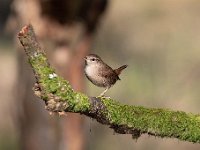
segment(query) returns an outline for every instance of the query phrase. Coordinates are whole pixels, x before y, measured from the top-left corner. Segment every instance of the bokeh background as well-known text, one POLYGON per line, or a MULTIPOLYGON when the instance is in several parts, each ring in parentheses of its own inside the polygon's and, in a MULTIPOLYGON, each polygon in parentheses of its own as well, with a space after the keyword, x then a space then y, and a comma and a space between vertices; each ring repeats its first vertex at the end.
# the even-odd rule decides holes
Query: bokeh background
MULTIPOLYGON (((130 135, 120 135, 116 134, 107 126, 101 125, 95 121, 83 116, 79 119, 75 116, 58 117, 57 115, 50 116, 44 108, 43 102, 35 98, 31 89, 34 82, 28 83, 23 81, 30 80, 32 73, 18 44, 16 32, 24 25, 31 22, 34 26, 39 40, 48 52, 49 57, 53 64, 60 74, 69 79, 76 89, 92 96, 98 95, 103 89, 97 88, 86 80, 82 73, 83 65, 82 57, 89 53, 95 53, 101 56, 103 60, 114 68, 116 68, 123 64, 128 64, 128 68, 120 75, 122 80, 109 90, 107 95, 123 103, 133 105, 141 105, 147 107, 166 108, 188 112, 199 113, 200 99, 200 29, 200 2, 196 0, 128 0, 124 1, 118 0, 111 0, 105 1, 97 0, 97 3, 92 3, 92 0, 87 0, 79 13, 74 12, 70 15, 70 11, 62 14, 59 24, 53 23, 54 19, 49 19, 44 26, 41 22, 45 19, 35 19, 37 15, 43 12, 35 13, 38 8, 33 2, 34 0, 16 0, 12 1, 4 0, 0 0, 0 70, 1 74, 0 83, 0 150, 38 149, 101 150, 108 150, 112 149, 119 150, 123 149, 130 150, 134 149, 143 150, 149 149, 156 150, 164 149, 162 150, 174 149, 185 150, 190 149, 195 150, 200 149, 200 145, 187 142, 179 141, 176 139, 157 138, 143 134, 138 140, 133 140, 130 135), (26 95, 23 101, 21 101, 20 95, 26 95), (46 32, 42 26, 48 29, 48 35, 46 32), (64 35, 56 34, 62 31, 64 35), (75 147, 69 147, 74 142, 75 147), (30 72, 30 76, 27 74, 22 72, 30 72), (32 104, 23 104, 27 101, 32 104), (38 111, 31 110, 37 107, 38 111), (50 29, 49 24, 55 28, 50 29), (95 13, 98 19, 94 19, 95 13), (67 21, 62 18, 68 17, 67 21), (91 3, 99 7, 94 7, 91 3), (71 73, 65 73, 70 70, 71 73), (65 65, 70 69, 66 69, 65 65), (85 10, 92 10, 88 12, 85 10)), ((47 4, 48 1, 43 1, 44 12, 52 11, 55 16, 63 10, 54 4, 55 9, 50 9, 47 4)), ((79 3, 75 4, 67 3, 69 8, 78 8, 79 3)))

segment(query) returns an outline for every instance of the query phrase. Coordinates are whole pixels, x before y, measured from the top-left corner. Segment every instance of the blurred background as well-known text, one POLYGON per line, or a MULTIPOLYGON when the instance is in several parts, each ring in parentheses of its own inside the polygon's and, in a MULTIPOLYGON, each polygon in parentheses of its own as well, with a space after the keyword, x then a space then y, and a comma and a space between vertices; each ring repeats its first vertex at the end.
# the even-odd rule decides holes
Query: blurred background
POLYGON ((200 4, 198 0, 126 0, 126 2, 119 0, 72 0, 0 0, 0 70, 1 74, 0 83, 0 150, 19 150, 23 149, 28 150, 98 150, 123 149, 130 150, 134 149, 143 150, 150 149, 157 150, 164 149, 162 150, 174 149, 185 150, 190 149, 195 150, 200 149, 200 145, 187 142, 183 142, 176 139, 157 138, 143 134, 137 141, 132 139, 130 135, 120 135, 116 134, 107 126, 102 125, 84 116, 73 114, 69 114, 65 117, 56 115, 50 115, 44 108, 44 103, 35 97, 32 90, 34 83, 33 73, 27 62, 26 58, 17 38, 17 33, 25 24, 32 23, 34 27, 39 41, 44 49, 46 50, 51 63, 55 67, 57 72, 65 78, 69 80, 75 90, 83 92, 91 96, 97 96, 103 89, 98 88, 87 81, 83 74, 83 57, 89 53, 95 53, 102 57, 102 59, 115 69, 124 64, 128 64, 128 68, 121 74, 121 81, 108 91, 107 95, 125 104, 136 105, 140 105, 153 108, 153 107, 166 108, 188 112, 199 113, 200 99, 200 68, 200 4))

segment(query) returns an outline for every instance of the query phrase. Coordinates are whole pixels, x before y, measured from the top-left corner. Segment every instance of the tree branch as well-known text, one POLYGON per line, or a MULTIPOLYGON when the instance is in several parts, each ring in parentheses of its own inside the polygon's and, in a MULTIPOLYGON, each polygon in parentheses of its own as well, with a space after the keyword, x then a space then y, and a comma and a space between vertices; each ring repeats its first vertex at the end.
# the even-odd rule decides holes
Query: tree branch
POLYGON ((71 112, 83 114, 87 116, 91 117, 95 119, 102 124, 108 125, 113 128, 115 132, 122 134, 132 134, 133 138, 138 138, 140 135, 145 133, 150 135, 162 137, 168 137, 177 138, 184 141, 188 141, 196 143, 200 143, 200 115, 197 115, 180 111, 172 111, 167 109, 147 108, 142 107, 138 106, 130 106, 122 104, 111 99, 103 98, 89 97, 81 93, 75 92, 71 87, 68 81, 57 75, 54 70, 49 64, 45 53, 40 47, 36 39, 34 31, 32 25, 27 25, 19 32, 18 37, 28 57, 29 62, 32 68, 35 75, 36 81, 35 89, 34 90, 35 94, 45 101, 46 109, 51 112, 71 112))

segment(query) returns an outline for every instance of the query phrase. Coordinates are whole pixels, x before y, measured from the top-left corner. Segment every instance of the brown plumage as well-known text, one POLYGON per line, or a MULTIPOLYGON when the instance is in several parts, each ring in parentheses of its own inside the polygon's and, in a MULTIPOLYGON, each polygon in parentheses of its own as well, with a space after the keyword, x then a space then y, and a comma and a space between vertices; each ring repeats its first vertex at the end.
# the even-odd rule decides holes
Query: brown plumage
POLYGON ((95 85, 99 87, 103 87, 107 89, 100 94, 100 96, 103 96, 108 89, 115 84, 117 80, 120 80, 119 76, 123 70, 128 66, 126 65, 124 65, 114 70, 104 62, 102 60, 98 55, 94 54, 91 54, 85 57, 85 74, 88 79, 95 85))

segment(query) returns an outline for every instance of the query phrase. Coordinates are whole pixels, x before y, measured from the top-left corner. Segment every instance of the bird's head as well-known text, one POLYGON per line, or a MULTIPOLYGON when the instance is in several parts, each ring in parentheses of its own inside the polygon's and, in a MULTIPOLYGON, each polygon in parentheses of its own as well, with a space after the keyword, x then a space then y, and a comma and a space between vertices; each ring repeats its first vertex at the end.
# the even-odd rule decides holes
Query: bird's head
POLYGON ((100 63, 102 63, 102 61, 100 57, 98 55, 94 54, 90 54, 88 55, 84 58, 85 60, 86 65, 92 65, 95 64, 93 65, 100 63))

